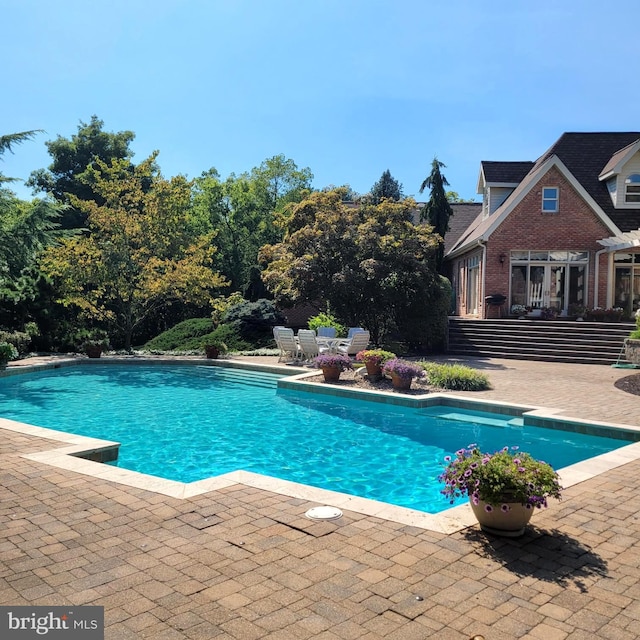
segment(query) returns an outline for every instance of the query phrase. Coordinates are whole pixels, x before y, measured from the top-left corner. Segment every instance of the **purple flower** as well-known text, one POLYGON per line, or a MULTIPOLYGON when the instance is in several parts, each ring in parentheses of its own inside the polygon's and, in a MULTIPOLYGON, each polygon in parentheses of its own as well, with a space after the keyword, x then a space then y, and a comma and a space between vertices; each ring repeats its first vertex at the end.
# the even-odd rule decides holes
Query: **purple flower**
POLYGON ((407 361, 395 358, 387 361, 383 367, 383 373, 389 375, 393 373, 401 378, 423 378, 426 374, 425 370, 420 366, 407 361))
POLYGON ((448 455, 444 457, 444 461, 447 462, 451 461, 451 456, 448 456, 448 455))
POLYGON ((486 504, 484 508, 484 510, 488 513, 494 512, 493 511, 494 509, 492 505, 488 504, 486 504))
POLYGON ((510 511, 510 508, 508 504, 502 504, 501 507, 501 511, 504 513, 506 513, 510 511))

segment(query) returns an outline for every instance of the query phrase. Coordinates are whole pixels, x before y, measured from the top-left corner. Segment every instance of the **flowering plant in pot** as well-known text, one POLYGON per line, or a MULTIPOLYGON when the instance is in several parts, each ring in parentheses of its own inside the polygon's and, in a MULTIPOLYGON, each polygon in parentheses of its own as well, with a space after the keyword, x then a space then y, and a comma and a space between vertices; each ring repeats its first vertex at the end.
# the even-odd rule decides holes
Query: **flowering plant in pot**
POLYGON ((446 456, 447 467, 438 479, 446 485, 442 493, 453 501, 457 497, 468 495, 471 506, 483 529, 504 535, 521 535, 535 508, 547 507, 547 497, 560 499, 562 490, 558 474, 548 463, 534 458, 528 453, 518 451, 518 447, 506 447, 494 453, 483 452, 473 443, 466 448, 458 450, 454 457, 446 456))
POLYGON ((369 377, 379 379, 382 375, 382 366, 388 361, 396 358, 395 354, 391 352, 378 349, 371 350, 362 350, 356 354, 356 360, 365 364, 369 377))
POLYGON ((322 370, 326 381, 336 381, 339 379, 341 371, 353 369, 352 362, 348 356, 341 354, 324 354, 317 356, 314 360, 314 365, 322 370))
POLYGON ((424 368, 419 365, 413 363, 402 359, 395 358, 386 362, 383 366, 383 374, 391 377, 394 388, 405 389, 409 389, 413 378, 423 378, 426 374, 424 368))

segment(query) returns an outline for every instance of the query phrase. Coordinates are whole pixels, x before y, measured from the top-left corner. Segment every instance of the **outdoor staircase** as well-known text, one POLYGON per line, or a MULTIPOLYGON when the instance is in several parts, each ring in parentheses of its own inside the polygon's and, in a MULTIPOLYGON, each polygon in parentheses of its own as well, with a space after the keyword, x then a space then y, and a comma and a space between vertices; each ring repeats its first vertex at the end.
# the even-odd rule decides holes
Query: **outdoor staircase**
POLYGON ((197 369, 200 375, 205 376, 220 383, 230 383, 236 385, 241 384, 241 385, 265 388, 276 389, 278 385, 278 379, 282 377, 281 375, 270 374, 258 371, 254 371, 246 369, 239 369, 221 366, 199 366, 197 369))
POLYGON ((536 319, 532 320, 499 319, 491 320, 472 320, 450 317, 448 353, 460 355, 576 363, 609 365, 617 363, 628 364, 624 356, 624 340, 635 327, 635 323, 625 322, 583 322, 558 320, 548 321, 536 319))

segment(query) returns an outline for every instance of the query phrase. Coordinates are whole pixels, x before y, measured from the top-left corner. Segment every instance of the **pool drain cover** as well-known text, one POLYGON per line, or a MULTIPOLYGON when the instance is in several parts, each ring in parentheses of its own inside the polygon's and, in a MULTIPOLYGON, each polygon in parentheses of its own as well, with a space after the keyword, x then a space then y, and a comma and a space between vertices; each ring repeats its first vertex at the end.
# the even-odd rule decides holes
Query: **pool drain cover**
POLYGON ((306 517, 313 520, 334 520, 339 518, 343 515, 341 510, 337 508, 329 506, 317 506, 319 507, 314 507, 308 510, 305 514, 306 517))

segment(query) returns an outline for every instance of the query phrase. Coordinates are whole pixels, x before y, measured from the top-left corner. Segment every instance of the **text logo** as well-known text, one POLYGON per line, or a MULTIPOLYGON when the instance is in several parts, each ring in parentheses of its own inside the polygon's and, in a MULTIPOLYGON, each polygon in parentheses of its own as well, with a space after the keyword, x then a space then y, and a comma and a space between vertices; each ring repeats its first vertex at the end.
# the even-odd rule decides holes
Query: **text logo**
POLYGON ((49 606, 0 606, 0 638, 8 640, 32 640, 42 638, 49 640, 104 640, 104 608, 96 606, 83 606, 77 607, 49 606))

